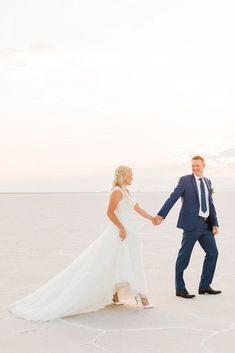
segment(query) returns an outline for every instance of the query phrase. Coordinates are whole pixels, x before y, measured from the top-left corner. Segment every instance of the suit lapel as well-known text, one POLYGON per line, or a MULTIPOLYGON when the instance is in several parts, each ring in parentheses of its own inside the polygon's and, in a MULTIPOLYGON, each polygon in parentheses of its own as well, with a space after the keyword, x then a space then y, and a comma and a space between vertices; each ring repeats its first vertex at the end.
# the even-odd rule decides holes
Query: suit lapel
POLYGON ((209 195, 209 199, 211 196, 211 191, 208 179, 204 177, 204 180, 208 190, 209 195))
POLYGON ((191 176, 192 183, 194 187, 194 189, 198 198, 199 201, 199 197, 198 190, 195 178, 193 174, 191 176))

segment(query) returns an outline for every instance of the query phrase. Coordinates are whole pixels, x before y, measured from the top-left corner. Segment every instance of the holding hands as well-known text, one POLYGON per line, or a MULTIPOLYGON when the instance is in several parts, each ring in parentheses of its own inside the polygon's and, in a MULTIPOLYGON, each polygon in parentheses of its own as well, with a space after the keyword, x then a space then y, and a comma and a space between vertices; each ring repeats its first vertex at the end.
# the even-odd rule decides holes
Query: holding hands
POLYGON ((152 223, 154 226, 159 225, 161 224, 164 218, 158 215, 157 215, 153 218, 152 223))

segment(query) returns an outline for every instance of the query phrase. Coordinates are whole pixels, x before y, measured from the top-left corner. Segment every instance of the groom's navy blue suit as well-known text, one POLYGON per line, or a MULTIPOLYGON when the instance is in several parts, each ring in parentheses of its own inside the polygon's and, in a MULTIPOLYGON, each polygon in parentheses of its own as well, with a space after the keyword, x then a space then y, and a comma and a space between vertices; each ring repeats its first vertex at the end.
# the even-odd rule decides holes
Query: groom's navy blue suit
POLYGON ((206 219, 199 217, 199 209, 200 207, 198 190, 195 178, 193 174, 181 177, 176 187, 164 204, 158 213, 159 216, 165 218, 177 200, 181 197, 182 205, 177 223, 177 227, 183 229, 183 236, 180 250, 179 251, 176 263, 176 290, 185 290, 185 283, 183 277, 183 271, 187 268, 194 245, 198 241, 206 254, 203 267, 199 288, 207 289, 210 285, 212 281, 216 265, 218 255, 218 251, 212 229, 213 225, 218 227, 218 222, 215 209, 212 198, 211 180, 203 177, 208 190, 209 217, 206 219))

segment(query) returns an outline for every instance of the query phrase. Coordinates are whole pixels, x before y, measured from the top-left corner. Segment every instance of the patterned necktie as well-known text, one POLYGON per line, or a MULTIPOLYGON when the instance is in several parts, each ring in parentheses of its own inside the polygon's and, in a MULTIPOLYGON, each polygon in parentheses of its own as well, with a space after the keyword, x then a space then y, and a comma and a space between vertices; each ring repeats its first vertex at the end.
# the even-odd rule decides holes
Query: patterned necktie
POLYGON ((200 182, 201 199, 201 210, 205 213, 207 210, 206 200, 205 189, 204 185, 203 180, 202 178, 199 178, 200 182))

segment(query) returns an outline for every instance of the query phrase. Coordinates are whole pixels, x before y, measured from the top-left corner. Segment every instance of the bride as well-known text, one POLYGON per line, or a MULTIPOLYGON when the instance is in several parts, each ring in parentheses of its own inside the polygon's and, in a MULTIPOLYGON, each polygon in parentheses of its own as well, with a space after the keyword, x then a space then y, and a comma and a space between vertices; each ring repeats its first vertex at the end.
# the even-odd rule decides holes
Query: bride
POLYGON ((34 321, 49 321, 68 316, 95 311, 104 307, 112 303, 116 305, 124 304, 119 299, 119 293, 124 291, 135 297, 137 304, 140 300, 145 309, 154 307, 149 303, 146 292, 146 283, 145 279, 140 236, 136 232, 135 216, 136 212, 143 217, 152 221, 154 218, 141 208, 127 188, 131 183, 133 179, 131 167, 123 166, 119 166, 116 170, 107 210, 107 215, 111 221, 105 231, 66 268, 37 290, 24 298, 10 305, 9 309, 15 316, 34 321))

